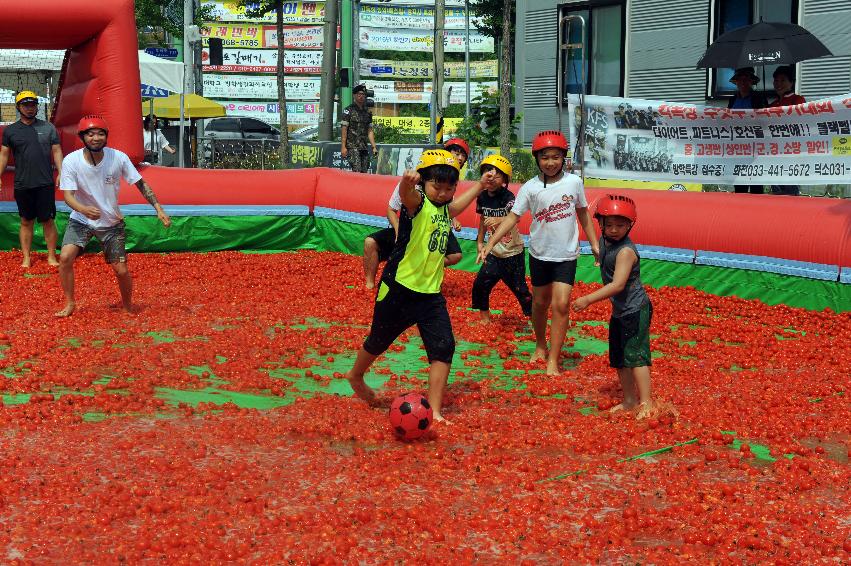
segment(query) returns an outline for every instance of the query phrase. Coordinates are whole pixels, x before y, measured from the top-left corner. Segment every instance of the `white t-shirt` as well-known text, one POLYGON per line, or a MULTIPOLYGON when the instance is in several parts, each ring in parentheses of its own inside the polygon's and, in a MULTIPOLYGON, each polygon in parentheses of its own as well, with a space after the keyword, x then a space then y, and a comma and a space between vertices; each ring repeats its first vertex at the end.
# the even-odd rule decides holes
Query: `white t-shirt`
POLYGON ((118 202, 118 196, 121 177, 129 184, 136 184, 142 177, 133 165, 127 155, 120 151, 107 147, 103 149, 104 157, 97 166, 90 165, 84 158, 85 149, 80 149, 69 154, 63 159, 60 186, 62 190, 76 191, 75 199, 85 206, 95 206, 102 212, 99 220, 92 220, 76 210, 71 213, 70 218, 97 229, 111 227, 122 220, 118 202))
POLYGON ((576 208, 587 208, 587 203, 581 178, 575 175, 566 173, 559 181, 544 185, 539 176, 531 179, 521 186, 511 212, 520 216, 531 211, 532 221, 530 232, 529 249, 530 255, 540 260, 557 262, 575 260, 579 254, 578 226, 576 216, 576 208))
POLYGON ((144 152, 150 152, 157 153, 162 149, 170 145, 167 139, 161 131, 158 128, 153 135, 153 150, 152 147, 152 136, 150 131, 146 130, 143 132, 144 140, 144 152))
POLYGON ((389 207, 397 212, 401 210, 402 205, 400 193, 400 183, 397 183, 391 196, 388 203, 389 207))

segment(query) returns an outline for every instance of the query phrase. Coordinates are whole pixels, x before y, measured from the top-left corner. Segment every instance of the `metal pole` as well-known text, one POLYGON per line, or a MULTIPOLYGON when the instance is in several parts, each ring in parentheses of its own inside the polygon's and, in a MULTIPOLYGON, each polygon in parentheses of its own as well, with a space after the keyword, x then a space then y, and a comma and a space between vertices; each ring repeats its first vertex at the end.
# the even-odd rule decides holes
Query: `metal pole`
POLYGON ((184 0, 183 11, 183 59, 184 67, 183 90, 180 94, 180 106, 179 139, 178 147, 179 155, 178 163, 180 167, 185 167, 185 145, 184 141, 185 127, 184 123, 185 109, 185 93, 193 91, 193 75, 192 64, 194 59, 187 33, 188 26, 191 25, 194 19, 193 8, 193 0, 184 0))
POLYGON ((360 6, 360 0, 354 0, 354 9, 352 23, 353 55, 352 75, 354 84, 360 84, 359 63, 360 58, 359 39, 359 28, 360 6))
POLYGON ((444 38, 445 16, 445 0, 435 0, 434 27, 434 69, 433 92, 435 96, 431 97, 435 104, 434 113, 435 117, 433 123, 434 134, 431 139, 433 143, 442 143, 442 140, 437 140, 440 134, 437 130, 437 122, 442 121, 443 109, 444 59, 444 38))
POLYGON ((356 7, 358 2, 351 0, 342 0, 342 4, 340 24, 341 32, 341 67, 351 69, 350 84, 346 87, 341 87, 340 106, 341 109, 349 106, 352 102, 352 95, 354 68, 357 62, 353 58, 353 50, 354 44, 357 40, 357 36, 353 36, 352 32, 353 20, 353 3, 356 7))
POLYGON ((332 0, 325 3, 325 16, 323 36, 323 56, 321 80, 319 126, 318 138, 321 141, 331 141, 333 137, 334 111, 336 55, 336 44, 338 13, 338 0, 332 0))
POLYGON ((465 0, 465 31, 466 35, 465 48, 465 77, 466 89, 465 110, 466 116, 470 116, 471 112, 470 97, 471 99, 470 88, 471 90, 470 81, 470 11, 469 0, 465 0))
POLYGON ((572 49, 581 49, 580 63, 581 68, 579 100, 580 104, 580 122, 577 134, 578 153, 582 170, 581 175, 584 182, 584 123, 585 117, 584 96, 587 90, 585 69, 587 56, 586 45, 586 23, 584 18, 579 15, 564 16, 559 22, 558 39, 559 50, 557 64, 557 90, 558 120, 559 130, 562 131, 562 115, 564 80, 564 67, 563 62, 564 52, 568 52, 572 49), (580 43, 570 43, 571 27, 574 21, 578 21, 581 29, 581 38, 580 43), (563 33, 565 24, 567 24, 567 34, 563 33))

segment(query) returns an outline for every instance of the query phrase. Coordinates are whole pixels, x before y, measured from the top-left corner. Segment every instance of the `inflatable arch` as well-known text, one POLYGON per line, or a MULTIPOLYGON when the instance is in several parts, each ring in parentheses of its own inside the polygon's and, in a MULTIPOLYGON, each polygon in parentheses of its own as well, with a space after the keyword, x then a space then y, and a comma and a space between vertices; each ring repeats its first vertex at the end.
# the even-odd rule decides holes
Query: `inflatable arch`
POLYGON ((53 121, 59 132, 64 154, 82 147, 76 132, 78 120, 85 114, 102 114, 110 125, 110 146, 126 152, 135 163, 141 161, 143 154, 139 108, 140 86, 138 67, 137 36, 133 0, 19 0, 0 1, 0 19, 3 29, 0 39, 0 48, 39 49, 67 49, 54 110, 53 121))

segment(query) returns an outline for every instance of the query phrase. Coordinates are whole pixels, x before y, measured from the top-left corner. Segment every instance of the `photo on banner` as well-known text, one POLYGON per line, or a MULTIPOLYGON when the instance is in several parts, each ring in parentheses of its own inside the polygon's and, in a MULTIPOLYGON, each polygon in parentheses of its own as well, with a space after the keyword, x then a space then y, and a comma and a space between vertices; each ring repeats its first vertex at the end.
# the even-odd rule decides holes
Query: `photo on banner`
POLYGON ((586 177, 665 182, 676 184, 695 183, 728 184, 784 184, 815 185, 847 182, 851 172, 851 99, 846 95, 787 107, 743 110, 636 99, 594 96, 585 96, 584 132, 578 132, 581 115, 577 96, 571 95, 569 104, 571 121, 570 134, 572 147, 577 147, 576 141, 582 134, 585 144, 584 165, 586 177))

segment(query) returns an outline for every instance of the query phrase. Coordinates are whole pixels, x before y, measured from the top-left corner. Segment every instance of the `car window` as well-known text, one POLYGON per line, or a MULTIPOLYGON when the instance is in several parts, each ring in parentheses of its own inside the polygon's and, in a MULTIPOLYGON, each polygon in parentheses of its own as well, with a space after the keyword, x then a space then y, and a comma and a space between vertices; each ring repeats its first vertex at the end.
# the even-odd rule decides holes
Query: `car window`
POLYGON ((242 118, 243 131, 247 133, 258 133, 269 134, 273 133, 271 126, 259 120, 251 118, 242 118))
POLYGON ((206 126, 205 131, 224 132, 240 132, 239 121, 235 118, 222 118, 218 119, 214 119, 206 126))

